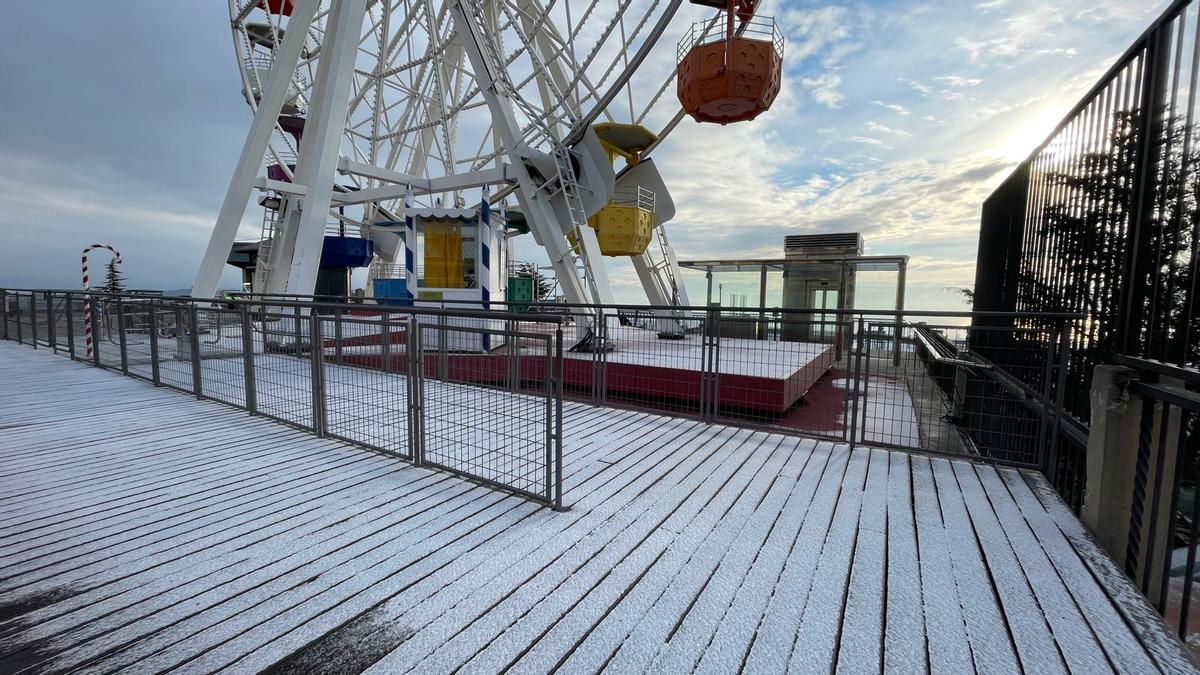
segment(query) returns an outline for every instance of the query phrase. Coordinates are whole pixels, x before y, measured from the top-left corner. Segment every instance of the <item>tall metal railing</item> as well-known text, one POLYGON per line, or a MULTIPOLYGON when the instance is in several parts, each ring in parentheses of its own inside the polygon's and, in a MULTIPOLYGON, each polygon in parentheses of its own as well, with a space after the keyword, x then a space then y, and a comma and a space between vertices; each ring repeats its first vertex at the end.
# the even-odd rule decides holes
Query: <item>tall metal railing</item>
MULTIPOLYGON (((1197 315, 1200 215, 1196 205, 1200 189, 1196 114, 1200 89, 1200 0, 1175 0, 1129 48, 1044 141, 984 203, 975 287, 975 310, 1027 313, 1068 312, 1087 316, 1068 336, 1073 357, 1068 368, 1066 410, 1086 424, 1090 414, 1088 396, 1093 368, 1123 354, 1183 365, 1200 363, 1200 319, 1197 315)), ((1012 320, 989 318, 983 321, 1014 327, 1012 320)))
POLYGON ((498 315, 479 311, 380 307, 365 313, 359 305, 263 299, 221 301, 95 292, 0 289, 0 337, 55 353, 277 420, 322 436, 333 437, 426 466, 439 468, 562 509, 563 505, 562 464, 562 319, 551 315, 498 315), (502 377, 462 377, 462 373, 486 373, 498 370, 488 350, 510 343, 531 347, 538 357, 518 361, 510 372, 499 359, 502 377), (93 340, 89 352, 84 327, 90 321, 93 340))
POLYGON ((1200 615, 1194 617, 1192 595, 1197 572, 1198 535, 1200 531, 1200 475, 1197 464, 1200 459, 1200 435, 1196 432, 1200 418, 1200 370, 1175 366, 1152 360, 1125 357, 1117 359, 1121 365, 1131 368, 1137 375, 1128 385, 1131 401, 1141 407, 1137 438, 1136 459, 1124 560, 1125 571, 1185 641, 1192 643, 1195 635, 1200 634, 1200 615))

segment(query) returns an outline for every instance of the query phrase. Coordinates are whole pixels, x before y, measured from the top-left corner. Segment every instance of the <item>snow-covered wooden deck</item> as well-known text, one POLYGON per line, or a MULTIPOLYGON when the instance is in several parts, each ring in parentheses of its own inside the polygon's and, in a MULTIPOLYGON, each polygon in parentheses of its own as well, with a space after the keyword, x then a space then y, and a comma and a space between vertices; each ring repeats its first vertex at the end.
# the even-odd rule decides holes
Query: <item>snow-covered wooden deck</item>
POLYGON ((567 404, 565 452, 568 512, 558 514, 529 501, 181 394, 10 343, 0 343, 0 672, 218 670, 340 673, 421 671, 628 672, 828 671, 833 664, 845 672, 1144 672, 1193 670, 1181 647, 1040 478, 990 466, 845 446, 634 412, 567 404))

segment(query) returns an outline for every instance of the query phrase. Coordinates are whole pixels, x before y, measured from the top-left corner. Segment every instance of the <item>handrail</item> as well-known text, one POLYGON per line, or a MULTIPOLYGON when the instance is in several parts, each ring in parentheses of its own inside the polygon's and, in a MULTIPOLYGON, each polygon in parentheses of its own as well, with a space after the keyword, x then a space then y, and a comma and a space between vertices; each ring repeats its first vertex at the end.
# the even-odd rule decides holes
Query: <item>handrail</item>
POLYGON ((1183 366, 1168 363, 1157 360, 1125 355, 1116 355, 1113 360, 1116 364, 1143 371, 1180 380, 1189 385, 1200 386, 1200 370, 1183 366))

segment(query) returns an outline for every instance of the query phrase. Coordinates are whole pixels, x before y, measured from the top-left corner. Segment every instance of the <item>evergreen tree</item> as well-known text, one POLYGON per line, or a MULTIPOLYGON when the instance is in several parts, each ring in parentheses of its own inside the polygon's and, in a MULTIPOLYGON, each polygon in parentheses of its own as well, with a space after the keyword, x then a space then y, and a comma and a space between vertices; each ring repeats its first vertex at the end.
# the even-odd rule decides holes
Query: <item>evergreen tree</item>
POLYGON ((105 281, 102 290, 107 293, 118 294, 125 292, 125 283, 123 275, 114 258, 109 261, 106 266, 105 281))

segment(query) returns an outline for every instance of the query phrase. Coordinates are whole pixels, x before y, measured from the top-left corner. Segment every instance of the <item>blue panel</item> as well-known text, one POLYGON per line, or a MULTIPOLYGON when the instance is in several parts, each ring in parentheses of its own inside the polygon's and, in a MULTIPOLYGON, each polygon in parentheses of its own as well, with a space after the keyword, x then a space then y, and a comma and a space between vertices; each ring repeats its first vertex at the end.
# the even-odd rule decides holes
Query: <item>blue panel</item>
POLYGON ((411 294, 407 290, 405 279, 374 279, 373 284, 373 295, 379 304, 391 306, 411 306, 413 302, 411 294))
POLYGON ((368 239, 353 237, 327 236, 324 238, 320 266, 325 267, 337 267, 346 268, 365 267, 369 265, 373 254, 373 242, 368 239))

